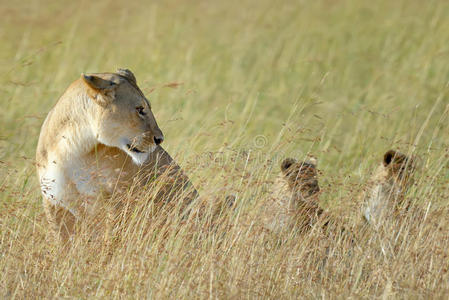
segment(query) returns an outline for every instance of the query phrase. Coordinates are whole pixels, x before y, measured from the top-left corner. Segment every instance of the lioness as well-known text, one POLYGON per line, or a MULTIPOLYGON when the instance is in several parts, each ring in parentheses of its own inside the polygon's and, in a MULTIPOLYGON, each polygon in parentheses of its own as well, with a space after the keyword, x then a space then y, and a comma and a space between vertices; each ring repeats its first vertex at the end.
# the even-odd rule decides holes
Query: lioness
POLYGON ((298 161, 292 158, 287 158, 281 164, 281 173, 276 180, 271 201, 267 208, 266 226, 269 230, 277 232, 295 226, 298 230, 302 232, 306 231, 312 227, 324 211, 319 206, 319 194, 320 190, 318 182, 318 172, 316 166, 316 160, 302 161, 298 161))
MULTIPOLYGON (((173 195, 173 189, 184 189, 191 184, 180 168, 160 145, 165 140, 152 112, 151 105, 137 85, 136 78, 130 70, 120 69, 115 73, 82 74, 81 78, 72 83, 48 114, 42 126, 37 148, 36 157, 37 169, 42 192, 45 211, 51 225, 60 238, 67 240, 73 233, 75 223, 85 216, 95 215, 102 207, 100 199, 126 191, 133 184, 143 185, 162 174, 171 179, 165 186, 165 195, 173 195)), ((193 187, 187 197, 196 197, 196 192, 193 187)))
POLYGON ((394 150, 389 150, 384 154, 382 163, 378 167, 371 178, 368 183, 368 189, 362 195, 364 205, 363 214, 366 221, 371 224, 377 226, 386 213, 391 210, 396 211, 403 203, 406 191, 412 184, 412 177, 416 167, 416 159, 413 157, 409 157, 401 153, 394 150))

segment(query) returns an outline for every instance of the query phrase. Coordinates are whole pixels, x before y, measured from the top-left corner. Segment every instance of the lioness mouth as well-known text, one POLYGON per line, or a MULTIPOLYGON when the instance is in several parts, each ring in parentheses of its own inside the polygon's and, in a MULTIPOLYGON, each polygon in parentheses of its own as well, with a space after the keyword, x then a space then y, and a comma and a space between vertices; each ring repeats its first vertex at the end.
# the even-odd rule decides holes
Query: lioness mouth
POLYGON ((133 147, 129 144, 127 144, 128 149, 131 151, 138 153, 144 153, 146 152, 142 151, 135 147, 133 147))

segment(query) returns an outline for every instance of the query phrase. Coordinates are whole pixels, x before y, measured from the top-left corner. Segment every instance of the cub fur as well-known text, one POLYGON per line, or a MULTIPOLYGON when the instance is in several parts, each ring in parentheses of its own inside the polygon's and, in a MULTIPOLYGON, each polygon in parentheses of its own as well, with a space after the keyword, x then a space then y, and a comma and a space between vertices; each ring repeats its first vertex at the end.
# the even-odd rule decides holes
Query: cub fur
POLYGON ((368 188, 363 194, 364 203, 363 214, 365 220, 372 225, 379 225, 381 221, 389 211, 397 211, 403 204, 406 192, 413 182, 412 178, 416 168, 416 158, 407 156, 395 150, 389 150, 384 154, 382 163, 377 168, 372 177, 368 183, 368 188))
MULTIPOLYGON (((125 69, 120 69, 115 73, 82 74, 80 78, 71 84, 48 114, 42 126, 36 153, 36 164, 42 192, 45 212, 53 229, 62 240, 67 240, 73 233, 75 224, 87 216, 94 216, 105 208, 101 200, 125 192, 132 185, 144 186, 155 178, 164 174, 172 179, 165 187, 166 193, 173 193, 173 189, 184 189, 191 185, 189 179, 161 146, 164 136, 155 119, 150 103, 139 88, 134 73, 125 69)), ((196 197, 196 192, 193 187, 189 197, 196 197)))
POLYGON ((275 183, 271 200, 269 204, 266 208, 266 227, 270 230, 276 232, 295 226, 300 231, 304 232, 312 227, 323 212, 319 205, 319 196, 320 190, 318 182, 318 171, 316 167, 316 160, 304 161, 298 161, 292 158, 287 158, 281 164, 281 172, 275 183))

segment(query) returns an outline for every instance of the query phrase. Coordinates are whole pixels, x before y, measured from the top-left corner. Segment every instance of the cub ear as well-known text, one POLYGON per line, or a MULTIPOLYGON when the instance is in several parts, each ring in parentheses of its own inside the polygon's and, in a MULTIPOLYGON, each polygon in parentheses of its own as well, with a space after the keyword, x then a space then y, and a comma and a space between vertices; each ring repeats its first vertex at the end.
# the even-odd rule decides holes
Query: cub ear
POLYGON ((107 106, 111 102, 112 102, 115 96, 115 91, 118 85, 119 84, 111 80, 104 79, 96 75, 85 74, 81 73, 81 78, 85 84, 89 87, 88 92, 89 96, 98 104, 103 107, 107 106))
POLYGON ((393 159, 396 155, 396 151, 392 150, 387 151, 384 155, 383 160, 383 162, 384 166, 388 166, 393 160, 393 159))
POLYGON ((280 167, 281 167, 282 172, 286 172, 291 166, 297 162, 297 160, 292 158, 287 158, 283 160, 280 167))
POLYGON ((124 69, 118 68, 120 69, 117 69, 116 73, 121 76, 126 78, 131 82, 135 84, 137 84, 136 78, 135 77, 133 73, 128 69, 124 69))
POLYGON ((314 166, 315 167, 317 167, 317 159, 314 157, 309 157, 306 162, 314 166))

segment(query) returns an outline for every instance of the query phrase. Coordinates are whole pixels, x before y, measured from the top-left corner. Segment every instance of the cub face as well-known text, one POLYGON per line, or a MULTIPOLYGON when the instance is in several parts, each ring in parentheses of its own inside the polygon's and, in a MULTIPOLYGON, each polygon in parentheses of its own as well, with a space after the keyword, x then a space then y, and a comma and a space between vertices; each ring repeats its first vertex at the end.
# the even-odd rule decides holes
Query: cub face
POLYGON ((413 157, 409 157, 401 153, 394 150, 389 150, 384 154, 383 161, 383 165, 387 172, 387 178, 393 180, 395 184, 398 184, 404 186, 409 186, 412 182, 412 177, 414 172, 416 168, 416 159, 413 157))
POLYGON ((162 132, 159 128, 151 109, 151 105, 137 85, 136 79, 131 71, 120 69, 115 73, 87 74, 82 74, 81 78, 87 89, 87 93, 92 100, 97 104, 95 109, 93 125, 94 132, 98 141, 108 146, 117 147, 121 149, 131 156, 133 160, 136 164, 141 164, 146 160, 148 156, 164 139, 162 132))
POLYGON ((297 194, 301 199, 305 200, 318 193, 320 190, 318 182, 318 172, 316 168, 316 161, 298 161, 292 158, 286 158, 281 164, 281 170, 291 190, 297 194))

